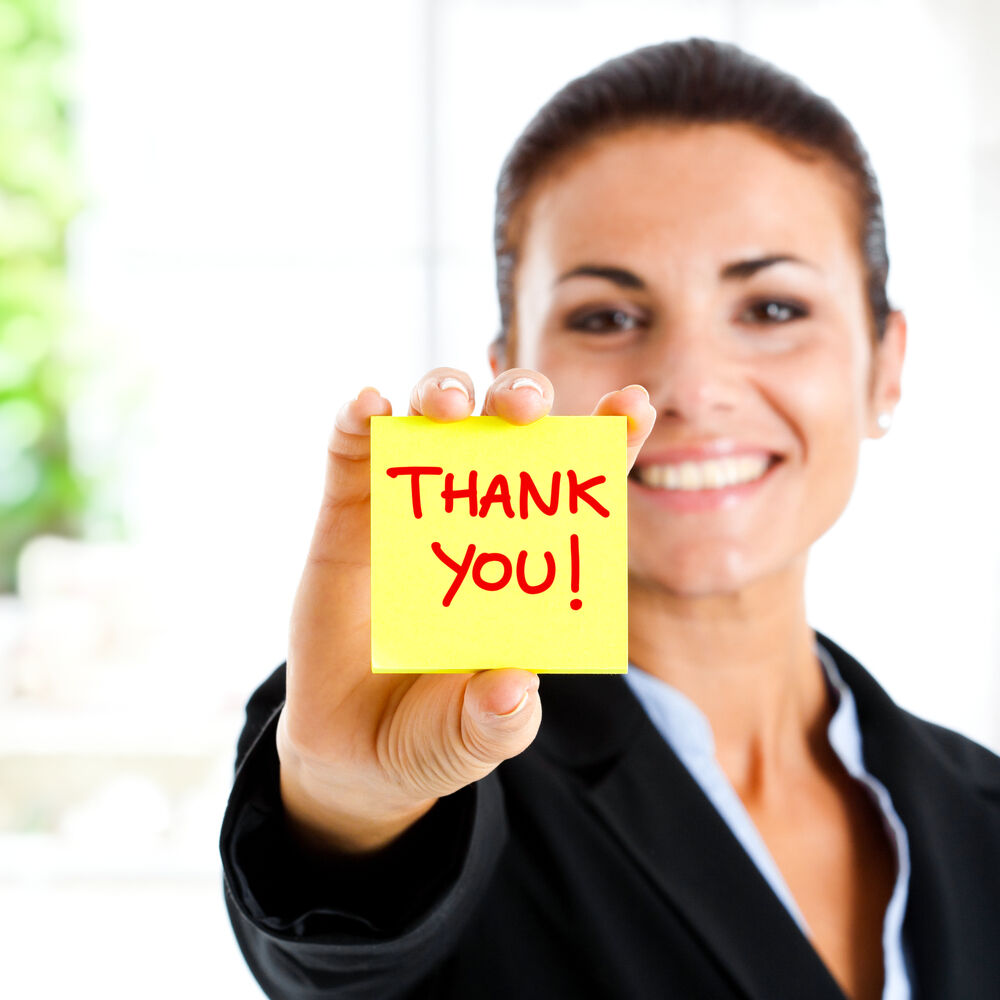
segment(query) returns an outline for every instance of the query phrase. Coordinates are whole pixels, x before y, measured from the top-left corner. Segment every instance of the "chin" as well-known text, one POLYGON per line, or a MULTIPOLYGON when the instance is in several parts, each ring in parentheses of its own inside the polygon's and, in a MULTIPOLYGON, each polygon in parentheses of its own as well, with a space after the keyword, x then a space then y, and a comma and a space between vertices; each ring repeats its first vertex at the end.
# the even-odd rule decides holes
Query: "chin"
POLYGON ((630 557, 629 572, 630 581, 651 590, 656 590, 682 598, 701 598, 734 595, 750 586, 759 577, 765 575, 763 568, 754 566, 745 553, 733 549, 715 550, 710 552, 689 550, 683 553, 665 553, 662 559, 651 565, 650 556, 654 554, 647 551, 642 556, 630 557))

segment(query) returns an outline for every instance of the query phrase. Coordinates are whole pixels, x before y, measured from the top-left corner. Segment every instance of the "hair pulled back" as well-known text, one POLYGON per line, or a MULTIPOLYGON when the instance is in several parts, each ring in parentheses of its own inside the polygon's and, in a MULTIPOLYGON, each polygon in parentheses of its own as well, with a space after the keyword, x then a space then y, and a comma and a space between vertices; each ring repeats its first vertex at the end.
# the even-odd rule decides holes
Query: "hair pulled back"
POLYGON ((539 110, 516 141, 504 162, 498 179, 494 234, 501 327, 498 339, 503 343, 510 331, 518 250, 516 229, 518 210, 532 187, 560 157, 598 136, 643 123, 746 123, 765 130, 798 152, 813 151, 828 157, 847 173, 858 209, 859 240, 874 338, 881 340, 890 308, 885 290, 889 267, 881 195, 867 154, 852 126, 836 107, 793 76, 735 46, 701 37, 648 46, 612 59, 567 84, 539 110))

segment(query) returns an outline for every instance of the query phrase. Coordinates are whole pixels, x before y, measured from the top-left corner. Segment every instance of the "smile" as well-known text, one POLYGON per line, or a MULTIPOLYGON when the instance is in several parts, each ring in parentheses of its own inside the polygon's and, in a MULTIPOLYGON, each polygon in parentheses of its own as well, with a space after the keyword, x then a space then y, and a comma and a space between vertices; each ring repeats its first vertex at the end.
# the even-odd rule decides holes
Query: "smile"
POLYGON ((674 491, 692 491, 719 490, 752 482, 762 478, 772 464, 772 459, 762 455, 738 455, 700 461, 687 460, 676 463, 635 466, 631 475, 647 488, 674 491))

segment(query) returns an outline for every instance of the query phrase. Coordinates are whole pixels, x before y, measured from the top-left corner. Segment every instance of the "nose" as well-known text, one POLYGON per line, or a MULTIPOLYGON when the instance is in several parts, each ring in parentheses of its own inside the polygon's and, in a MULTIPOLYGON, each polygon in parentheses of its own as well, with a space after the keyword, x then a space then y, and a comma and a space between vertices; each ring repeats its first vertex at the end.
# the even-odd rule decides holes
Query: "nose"
POLYGON ((692 423, 706 422, 721 413, 731 412, 737 405, 741 382, 741 370, 737 359, 728 351, 720 334, 705 325, 693 325, 665 330, 647 359, 649 370, 644 383, 661 419, 672 419, 679 422, 692 423))

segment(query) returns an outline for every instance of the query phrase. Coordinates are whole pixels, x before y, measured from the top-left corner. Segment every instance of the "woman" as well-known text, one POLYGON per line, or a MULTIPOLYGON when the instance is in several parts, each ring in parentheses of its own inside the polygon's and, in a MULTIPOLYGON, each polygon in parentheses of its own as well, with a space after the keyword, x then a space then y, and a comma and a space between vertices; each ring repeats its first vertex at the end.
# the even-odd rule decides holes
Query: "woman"
MULTIPOLYGON (((512 669, 457 676, 386 677, 368 674, 368 419, 391 408, 374 388, 344 406, 331 440, 324 500, 294 609, 288 661, 252 698, 222 844, 233 927, 254 973, 271 997, 996 997, 1000 977, 998 908, 983 892, 1000 888, 1000 762, 984 749, 898 710, 857 662, 806 624, 803 591, 808 548, 841 514, 853 486, 861 439, 883 435, 899 397, 906 322, 884 297, 888 265, 878 189, 856 136, 837 111, 793 79, 733 48, 698 39, 652 47, 615 60, 567 86, 530 123, 505 162, 498 188, 496 247, 503 331, 490 350, 495 377, 482 409, 521 425, 549 413, 614 413, 629 416, 630 672, 627 678, 549 677, 512 669)), ((416 383, 409 410, 444 422, 473 412, 473 384, 463 372, 439 368, 416 383)))

